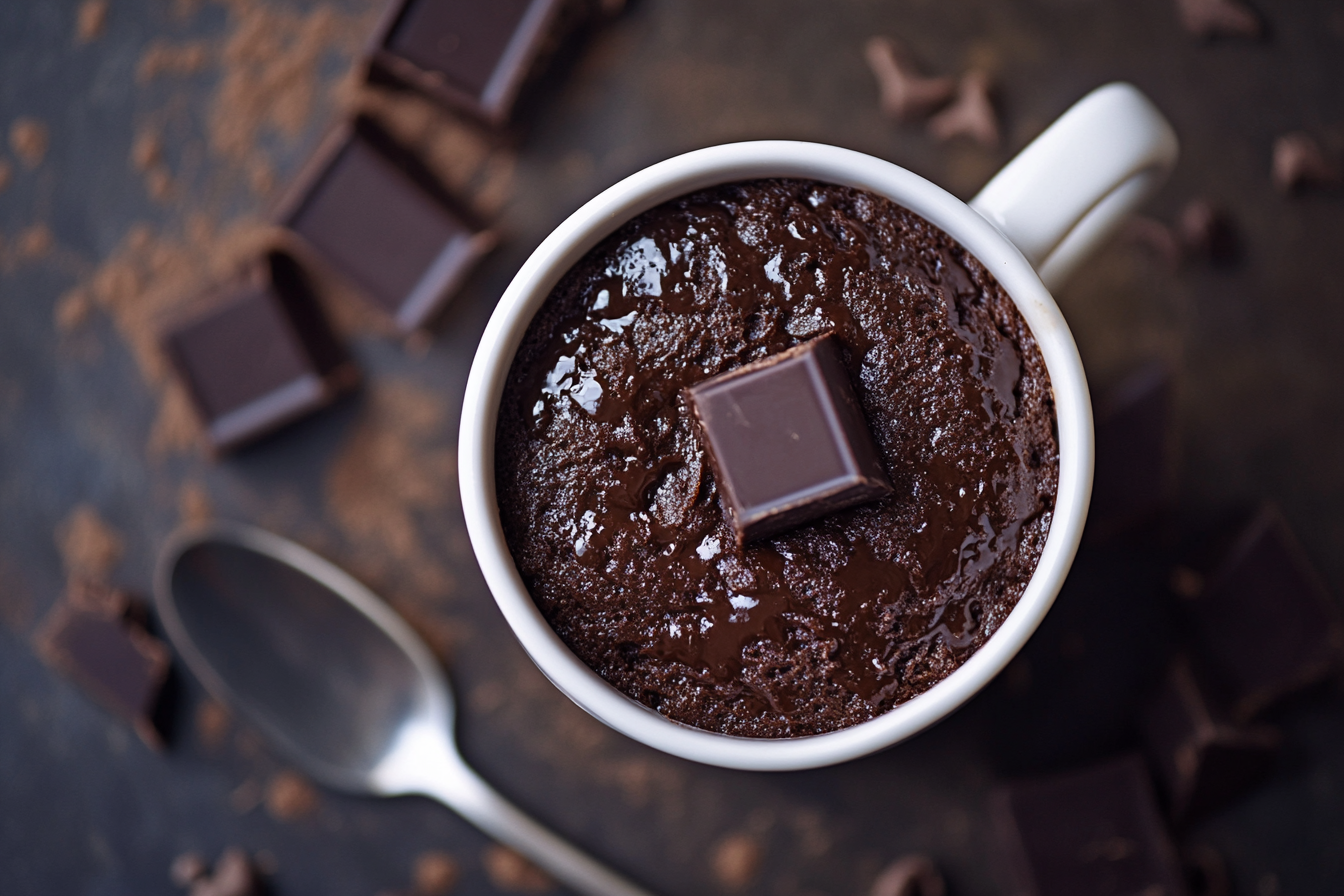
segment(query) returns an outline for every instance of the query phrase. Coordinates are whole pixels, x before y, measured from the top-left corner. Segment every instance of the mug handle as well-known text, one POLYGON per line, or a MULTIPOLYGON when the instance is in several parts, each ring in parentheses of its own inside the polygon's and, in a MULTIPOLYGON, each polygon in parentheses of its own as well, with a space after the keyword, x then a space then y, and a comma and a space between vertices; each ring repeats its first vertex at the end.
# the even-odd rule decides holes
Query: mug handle
POLYGON ((1004 167, 969 204, 992 223, 1027 257, 1048 289, 1054 292, 1127 216, 1163 184, 1178 159, 1179 143, 1172 127, 1150 100, 1130 83, 1115 82, 1096 89, 1075 104, 1004 167))

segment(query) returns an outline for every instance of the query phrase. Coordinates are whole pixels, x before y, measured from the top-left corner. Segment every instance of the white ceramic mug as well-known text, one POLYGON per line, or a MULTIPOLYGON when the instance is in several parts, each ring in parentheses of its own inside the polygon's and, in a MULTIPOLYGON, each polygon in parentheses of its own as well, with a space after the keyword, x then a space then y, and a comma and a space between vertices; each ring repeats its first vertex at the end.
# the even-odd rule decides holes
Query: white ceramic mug
POLYGON ((1132 85, 1117 83, 1097 89, 1077 103, 1002 170, 969 205, 921 177, 881 159, 832 146, 794 141, 763 141, 724 145, 691 152, 653 165, 617 183, 584 205, 546 238, 514 277, 487 325, 471 369, 463 405, 459 450, 460 483, 467 528, 484 577, 509 625, 539 668, 558 688, 595 717, 624 734, 667 753, 709 764, 752 770, 799 770, 849 760, 895 744, 948 715, 984 686, 1012 659, 1041 622, 1063 583, 1080 541, 1090 494, 1093 465, 1092 416, 1084 371, 1070 332, 1050 294, 1168 175, 1178 156, 1177 137, 1157 109, 1132 85), (510 366, 530 321, 561 277, 595 245, 634 216, 666 201, 716 184, 767 177, 805 178, 869 190, 917 213, 950 234, 997 278, 1033 330, 1048 369, 1056 403, 1060 460, 1059 483, 1052 524, 1037 567, 1015 609, 984 646, 944 680, 918 696, 865 723, 821 735, 776 739, 732 737, 677 723, 617 691, 574 654, 553 631, 528 594, 504 538, 496 502, 494 454, 497 411, 510 366))

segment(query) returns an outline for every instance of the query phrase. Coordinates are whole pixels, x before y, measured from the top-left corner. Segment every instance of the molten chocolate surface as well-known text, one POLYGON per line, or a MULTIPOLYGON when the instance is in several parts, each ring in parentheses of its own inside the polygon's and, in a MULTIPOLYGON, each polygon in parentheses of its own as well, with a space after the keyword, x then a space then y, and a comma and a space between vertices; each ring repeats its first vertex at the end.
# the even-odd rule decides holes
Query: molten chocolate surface
POLYGON ((988 639, 1013 609, 1037 564, 1052 518, 1058 474, 1053 402, 1045 365, 1027 325, 997 282, 951 238, 912 212, 864 191, 796 179, 727 184, 667 202, 624 225, 566 273, 531 324, 510 370, 497 426, 496 481, 505 536, 533 599, 567 645, 615 687, 674 720, 740 736, 781 737, 823 733, 870 719, 944 679, 988 639), (835 332, 894 492, 883 500, 842 511, 744 548, 737 547, 682 389, 827 332, 835 332))

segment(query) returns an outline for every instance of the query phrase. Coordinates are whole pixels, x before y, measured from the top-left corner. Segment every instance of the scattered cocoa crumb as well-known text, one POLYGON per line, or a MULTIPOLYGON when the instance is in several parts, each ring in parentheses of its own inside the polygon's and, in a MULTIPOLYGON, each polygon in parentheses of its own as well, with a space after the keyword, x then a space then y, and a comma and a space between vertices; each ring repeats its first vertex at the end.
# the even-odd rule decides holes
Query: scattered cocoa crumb
POLYGON ((210 60, 210 49, 205 41, 193 41, 180 44, 171 44, 156 40, 149 45, 141 55, 137 65, 137 82, 144 84, 162 76, 185 77, 195 74, 203 70, 210 60))
POLYGON ((225 742, 232 723, 231 714, 224 705, 212 699, 206 699, 197 709, 195 716, 195 727, 198 739, 207 750, 217 750, 225 742))
POLYGON ((1205 581, 1204 576, 1196 570, 1183 566, 1177 566, 1172 569, 1169 579, 1168 586, 1172 593, 1179 597, 1192 600, 1197 598, 1202 594, 1205 581))
POLYGON ((195 525, 209 521, 213 516, 213 509, 207 490, 198 482, 184 482, 179 490, 178 499, 179 515, 183 523, 195 525))
POLYGON ((268 813, 277 820, 287 822, 296 820, 308 815, 316 808, 318 797, 316 789, 303 777, 295 772, 286 770, 278 773, 272 777, 266 788, 265 803, 268 813))
POLYGON ((1177 0, 1177 7, 1182 25, 1190 33, 1200 38, 1227 37, 1259 38, 1263 31, 1263 25, 1258 15, 1250 8, 1237 0, 1177 0))
POLYGON ((414 864, 413 880, 414 892, 420 896, 445 896, 452 891, 459 877, 459 867, 457 862, 452 856, 440 851, 426 851, 417 857, 414 864))
POLYGON ((726 837, 716 847, 712 860, 712 866, 715 877, 724 888, 732 890, 743 889, 755 879, 760 868, 763 856, 761 847, 755 839, 746 835, 739 834, 726 837))
POLYGON ((108 6, 107 0, 85 0, 79 6, 76 16, 76 41, 80 44, 87 44, 101 37, 105 29, 108 6))
POLYGON ((212 874, 196 879, 190 886, 187 896, 256 896, 259 892, 259 880, 250 860, 244 851, 232 846, 224 852, 216 862, 212 874))
POLYGON ((97 512, 91 505, 82 504, 75 507, 55 529, 55 539, 68 577, 102 582, 121 559, 123 551, 123 542, 118 532, 100 518, 97 512))
POLYGON ((204 441, 201 425, 185 389, 180 383, 173 382, 166 385, 161 392, 158 413, 152 426, 147 450, 151 458, 160 458, 170 454, 184 452, 202 445, 204 441))
POLYGON ((1300 131, 1278 137, 1274 143, 1271 175, 1275 186, 1285 194, 1307 187, 1334 187, 1339 185, 1341 180, 1340 165, 1328 158, 1317 142, 1310 136, 1300 131))
POLYGON ((324 484, 325 503, 336 522, 361 553, 363 567, 373 567, 377 574, 391 574, 394 570, 410 571, 419 590, 438 595, 452 588, 452 576, 425 544, 416 521, 421 514, 446 507, 456 473, 456 454, 438 445, 446 420, 440 397, 404 383, 376 383, 367 392, 362 416, 326 472, 324 484))
POLYGON ((49 145, 49 136, 47 126, 34 118, 18 118, 11 126, 9 134, 10 146, 27 168, 32 169, 38 166, 43 161, 49 145))
POLYGON ((51 251, 54 244, 54 237, 49 227, 43 223, 38 223, 25 228, 18 236, 16 243, 16 250, 20 258, 26 261, 34 261, 46 257, 51 251))
POLYGON ((998 146, 1000 135, 996 116, 989 96, 990 82, 989 76, 982 70, 971 70, 962 77, 958 85, 956 97, 952 104, 929 120, 928 127, 930 134, 940 141, 946 141, 961 136, 968 137, 986 147, 993 148, 998 146))
POLYGON ((207 875, 209 868, 204 859, 199 853, 192 851, 177 856, 170 865, 169 874, 170 879, 176 886, 184 888, 207 875))
POLYGON ((498 890, 509 892, 541 893, 554 889, 555 884, 550 877, 514 850, 493 843, 484 853, 482 859, 486 872, 493 886, 498 890))
POLYGON ((154 201, 162 203, 172 195, 172 178, 166 167, 157 166, 145 172, 145 183, 147 192, 154 201))
POLYGON ((910 855, 897 860, 889 865, 878 875, 869 892, 869 896, 944 896, 946 889, 943 877, 930 859, 922 855, 910 855))
POLYGON ((59 299, 54 310, 54 321, 59 331, 68 332, 81 326, 87 319, 93 307, 92 302, 88 295, 84 290, 77 288, 68 292, 59 299))
POLYGON ((0 160, 0 191, 3 191, 8 185, 12 176, 12 167, 8 161, 4 160, 0 160))
POLYGON ((870 39, 865 46, 865 58, 878 83, 882 112, 897 121, 909 121, 926 116, 949 101, 956 89, 956 79, 951 77, 926 77, 921 75, 903 47, 891 39, 878 36, 870 39))
POLYGON ((241 816, 250 812, 258 806, 262 799, 261 787, 255 779, 247 778, 229 794, 228 801, 232 810, 241 816))

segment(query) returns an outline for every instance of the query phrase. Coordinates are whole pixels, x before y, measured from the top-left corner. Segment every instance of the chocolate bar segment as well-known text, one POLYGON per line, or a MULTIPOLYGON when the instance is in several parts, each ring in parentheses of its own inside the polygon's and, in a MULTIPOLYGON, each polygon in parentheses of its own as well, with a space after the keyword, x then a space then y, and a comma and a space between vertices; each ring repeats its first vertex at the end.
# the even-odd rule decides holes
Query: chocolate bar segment
POLYGON ((135 609, 125 593, 101 586, 78 583, 52 613, 37 638, 39 652, 47 663, 70 679, 110 711, 133 726, 140 738, 156 750, 162 746, 162 738, 153 721, 160 693, 168 673, 170 655, 165 645, 146 631, 136 619, 135 609))
POLYGON ((294 259, 278 251, 267 256, 233 284, 222 289, 209 311, 172 329, 164 338, 165 348, 190 393, 213 448, 222 452, 241 446, 329 403, 358 380, 358 372, 332 331, 294 259))
POLYGON ((280 209, 279 220, 303 239, 322 260, 345 275, 405 333, 422 327, 443 307, 483 255, 494 246, 494 235, 476 228, 429 171, 367 118, 358 118, 352 125, 338 129, 319 151, 280 209))
POLYGON ((1239 727, 1227 716, 1215 687, 1185 658, 1177 659, 1141 718, 1145 746, 1167 797, 1172 818, 1184 822, 1224 806, 1263 779, 1272 768, 1280 739, 1278 732, 1267 726, 1239 727))
POLYGON ((1187 892, 1178 858, 1160 813, 1145 766, 1138 757, 1128 757, 1053 777, 1014 784, 997 793, 992 802, 992 813, 1015 896, 1078 896, 1082 894, 1161 894, 1165 896, 1186 896, 1187 892))
POLYGON ((1090 537, 1103 537, 1119 534, 1153 518, 1169 504, 1173 486, 1171 425, 1173 389, 1170 371, 1163 365, 1155 363, 1135 371, 1099 400, 1096 419, 1096 467, 1088 524, 1090 537))
POLYGON ((561 7, 560 0, 399 0, 393 3, 376 31, 366 65, 370 80, 388 80, 417 90, 449 108, 465 111, 497 125, 507 120, 517 93, 544 47, 561 7))
POLYGON ((1344 648, 1344 629, 1338 607, 1277 508, 1266 505, 1250 520, 1200 590, 1183 601, 1191 623, 1193 643, 1228 694, 1230 717, 1245 723, 1279 700, 1329 676, 1338 667, 1344 648))
POLYGON ((771 535, 844 508, 883 497, 892 490, 841 357, 837 339, 829 334, 701 382, 687 389, 692 410, 739 544, 771 535))

